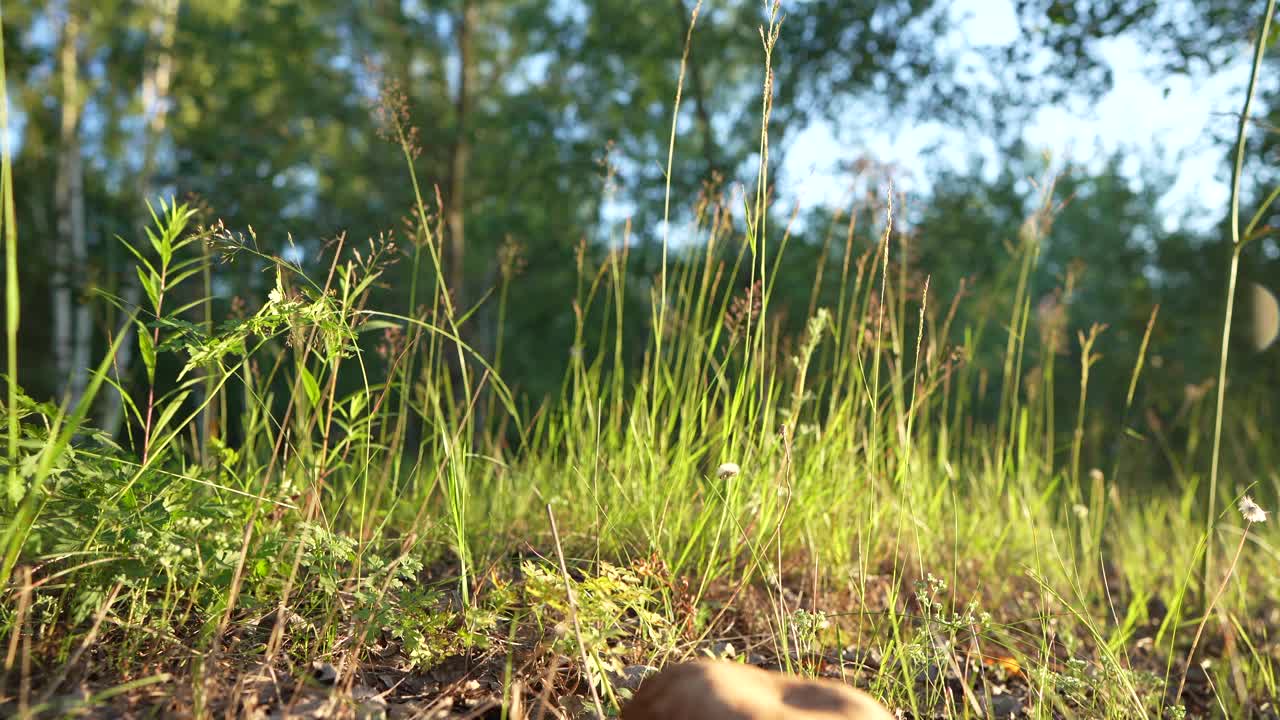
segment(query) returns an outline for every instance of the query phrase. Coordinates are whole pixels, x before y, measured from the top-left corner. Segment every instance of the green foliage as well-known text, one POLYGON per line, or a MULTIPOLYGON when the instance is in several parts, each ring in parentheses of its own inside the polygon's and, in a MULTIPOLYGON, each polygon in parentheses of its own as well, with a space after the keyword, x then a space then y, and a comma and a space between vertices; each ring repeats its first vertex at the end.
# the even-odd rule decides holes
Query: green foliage
POLYGON ((672 621, 663 611, 658 593, 631 570, 602 562, 581 580, 565 579, 554 566, 527 561, 520 566, 524 577, 523 594, 539 627, 551 629, 554 651, 569 657, 585 656, 592 681, 606 687, 607 678, 618 676, 623 670, 627 656, 669 646, 679 638, 672 621))
MULTIPOLYGON (((145 593, 180 587, 197 603, 207 606, 215 595, 211 585, 229 577, 234 560, 237 539, 230 522, 244 511, 243 497, 207 493, 197 472, 181 473, 160 469, 137 475, 138 465, 101 433, 89 433, 59 455, 44 482, 40 518, 25 538, 24 552, 47 559, 52 568, 74 572, 86 559, 97 558, 77 575, 77 593, 71 613, 71 623, 83 622, 116 582, 145 593)), ((26 437, 22 462, 25 477, 31 474, 49 440, 47 429, 55 424, 56 409, 31 403, 23 425, 26 437)), ((0 528, 10 530, 11 516, 0 528)))
MULTIPOLYGON (((600 563, 596 571, 580 580, 569 581, 582 631, 581 643, 592 653, 623 652, 623 648, 613 649, 617 640, 634 635, 640 640, 658 646, 670 640, 670 623, 658 610, 658 594, 632 571, 606 563, 600 563), (638 633, 627 630, 630 623, 639 629, 638 633)), ((527 561, 521 565, 525 580, 523 590, 527 600, 535 610, 535 618, 542 624, 556 625, 557 645, 568 655, 574 650, 578 641, 567 623, 570 616, 569 598, 566 594, 565 581, 554 567, 527 561)))
MULTIPOLYGON (((312 275, 320 268, 324 240, 345 231, 354 240, 400 231, 414 198, 406 184, 384 181, 400 173, 398 155, 377 141, 376 120, 369 111, 381 79, 397 81, 420 139, 415 162, 427 188, 440 184, 444 211, 459 202, 467 221, 467 299, 473 303, 498 284, 497 250, 513 240, 525 247, 526 271, 505 290, 513 297, 501 322, 487 307, 474 316, 470 333, 485 347, 523 348, 508 355, 503 377, 538 400, 555 393, 576 339, 571 315, 576 245, 588 237, 588 262, 603 263, 605 248, 621 243, 620 209, 633 219, 632 305, 648 303, 643 287, 657 262, 651 247, 664 199, 664 168, 651 160, 666 153, 676 72, 694 3, 597 2, 575 10, 542 0, 474 3, 472 102, 463 108, 455 99, 459 3, 384 3, 354 8, 332 3, 229 3, 191 0, 183 3, 174 40, 172 84, 157 163, 165 182, 230 228, 255 227, 264 253, 279 253, 291 244, 312 275), (464 198, 451 198, 452 152, 464 140, 471 150, 464 198)), ((1192 0, 1180 5, 1187 18, 1120 3, 1023 3, 1017 9, 1024 40, 1007 48, 949 48, 939 40, 951 23, 949 4, 922 1, 862 2, 823 0, 784 6, 770 128, 776 148, 816 119, 850 131, 924 118, 991 130, 1001 147, 1011 146, 1024 117, 1063 95, 1095 97, 1110 85, 1093 40, 1128 32, 1148 43, 1173 72, 1201 58, 1217 65, 1246 31, 1228 3, 1192 0), (1005 83, 999 93, 953 79, 962 62, 982 62, 1004 73, 1033 73, 1037 82, 1005 83)), ((81 15, 83 68, 85 122, 98 130, 83 133, 92 264, 76 281, 85 295, 97 288, 118 296, 136 281, 128 254, 97 238, 144 236, 135 211, 148 201, 127 181, 139 150, 139 87, 155 47, 146 40, 157 11, 153 4, 114 2, 89 6, 20 2, 6 14, 11 29, 56 25, 60 11, 81 15)), ((752 98, 760 84, 758 27, 767 9, 755 0, 733 0, 702 8, 693 40, 671 181, 673 197, 693 199, 714 175, 729 183, 750 166, 759 141, 752 98)), ((54 187, 58 149, 55 74, 46 71, 56 49, 38 33, 10 33, 19 104, 31 119, 23 125, 17 171, 35 187, 54 187)), ((955 207, 944 222, 967 232, 944 231, 968 250, 930 268, 933 273, 970 274, 1000 265, 1000 249, 955 207)), ((22 374, 33 394, 46 397, 59 382, 38 359, 49 342, 48 323, 27 322, 23 331, 22 374)), ((244 267, 216 272, 218 305, 269 291, 270 279, 244 267)), ((36 245, 48 241, 57 223, 51 201, 17 204, 18 219, 36 245)), ((382 307, 406 308, 404 288, 433 281, 404 262, 387 274, 382 307)), ((28 298, 45 297, 50 258, 32 256, 20 269, 28 298)), ((1171 257, 1157 266, 1167 274, 1197 269, 1195 260, 1171 257)), ((635 338, 643 334, 638 312, 627 314, 635 338)), ((113 315, 100 309, 97 325, 116 326, 113 315)), ((1128 282, 1124 268, 1116 267, 1107 282, 1128 282)), ((679 226, 690 217, 686 204, 677 203, 679 226)), ((139 334, 143 363, 154 354, 139 334)), ((28 312, 42 314, 45 303, 27 302, 28 312)), ((1016 146, 1000 160, 1020 163, 1016 146)))

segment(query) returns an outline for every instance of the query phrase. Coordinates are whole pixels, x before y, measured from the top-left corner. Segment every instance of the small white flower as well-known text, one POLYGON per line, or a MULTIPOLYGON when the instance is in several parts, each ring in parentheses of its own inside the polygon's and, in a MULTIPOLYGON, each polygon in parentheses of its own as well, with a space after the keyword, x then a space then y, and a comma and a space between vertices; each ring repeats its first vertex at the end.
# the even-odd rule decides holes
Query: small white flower
POLYGON ((1256 504, 1251 497, 1245 496, 1240 499, 1238 506, 1239 510, 1246 522, 1255 523, 1265 522, 1269 513, 1256 504))
POLYGON ((721 479, 727 479, 738 475, 741 471, 740 467, 738 464, 731 462, 725 462, 718 467, 717 476, 721 479))
POLYGON ((283 302, 283 293, 279 287, 276 287, 269 292, 268 299, 269 304, 279 304, 283 302))

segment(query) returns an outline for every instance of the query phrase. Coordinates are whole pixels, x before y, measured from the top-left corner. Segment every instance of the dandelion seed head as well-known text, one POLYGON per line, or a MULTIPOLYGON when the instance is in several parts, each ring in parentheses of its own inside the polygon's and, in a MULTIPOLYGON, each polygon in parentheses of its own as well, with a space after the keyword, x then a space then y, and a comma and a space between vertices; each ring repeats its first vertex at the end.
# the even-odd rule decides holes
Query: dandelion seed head
POLYGON ((1246 522, 1255 523, 1265 522, 1269 513, 1256 504, 1250 496, 1245 496, 1240 499, 1238 506, 1239 510, 1246 522))
POLYGON ((738 475, 741 471, 740 467, 738 464, 731 462, 725 462, 718 467, 717 476, 721 479, 727 479, 738 475))

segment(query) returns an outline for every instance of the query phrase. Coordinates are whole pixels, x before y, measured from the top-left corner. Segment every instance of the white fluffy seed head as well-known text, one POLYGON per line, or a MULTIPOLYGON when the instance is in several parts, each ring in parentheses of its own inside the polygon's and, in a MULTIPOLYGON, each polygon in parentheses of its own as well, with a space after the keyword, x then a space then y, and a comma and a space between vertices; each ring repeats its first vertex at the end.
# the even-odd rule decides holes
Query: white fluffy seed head
POLYGON ((726 479, 731 478, 737 475, 741 472, 740 466, 738 464, 731 462, 725 462, 718 467, 717 476, 721 479, 726 479))
POLYGON ((1254 523, 1266 522, 1269 511, 1264 510, 1254 502, 1250 496, 1245 496, 1240 499, 1238 507, 1243 517, 1247 522, 1254 523))

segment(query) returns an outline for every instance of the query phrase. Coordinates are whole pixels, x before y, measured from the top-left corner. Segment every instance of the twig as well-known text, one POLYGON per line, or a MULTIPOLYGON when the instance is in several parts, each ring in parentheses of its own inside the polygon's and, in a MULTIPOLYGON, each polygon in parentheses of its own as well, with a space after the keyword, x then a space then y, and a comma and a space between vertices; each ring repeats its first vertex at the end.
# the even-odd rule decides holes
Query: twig
POLYGON ((1201 619, 1188 654, 1186 663, 1173 704, 1175 708, 1180 702, 1192 662, 1202 636, 1204 628, 1226 588, 1233 574, 1248 536, 1248 531, 1252 524, 1250 520, 1246 527, 1227 573, 1201 619))
POLYGON ((19 644, 22 644, 18 698, 19 717, 25 717, 28 711, 30 690, 30 632, 28 612, 30 608, 33 585, 31 567, 23 566, 19 573, 22 579, 18 592, 18 601, 4 664, 4 677, 7 683, 15 661, 18 657, 19 644))
POLYGON ((123 581, 117 581, 105 600, 99 607, 93 622, 88 632, 80 644, 64 664, 55 677, 47 686, 39 702, 41 704, 47 702, 60 685, 65 681, 70 671, 77 663, 86 650, 93 645, 97 638, 102 623, 124 585, 123 581))
POLYGON ((592 681, 590 665, 583 640, 577 612, 576 602, 568 571, 555 518, 550 503, 546 503, 546 509, 566 590, 569 613, 575 635, 577 640, 584 669, 587 674, 587 684, 594 704, 599 717, 604 719, 605 715, 601 701, 592 681))
POLYGON ((537 714, 534 720, 543 720, 547 706, 550 700, 551 683, 555 674, 558 670, 560 660, 559 656, 553 654, 552 660, 543 676, 542 688, 538 698, 537 714))

